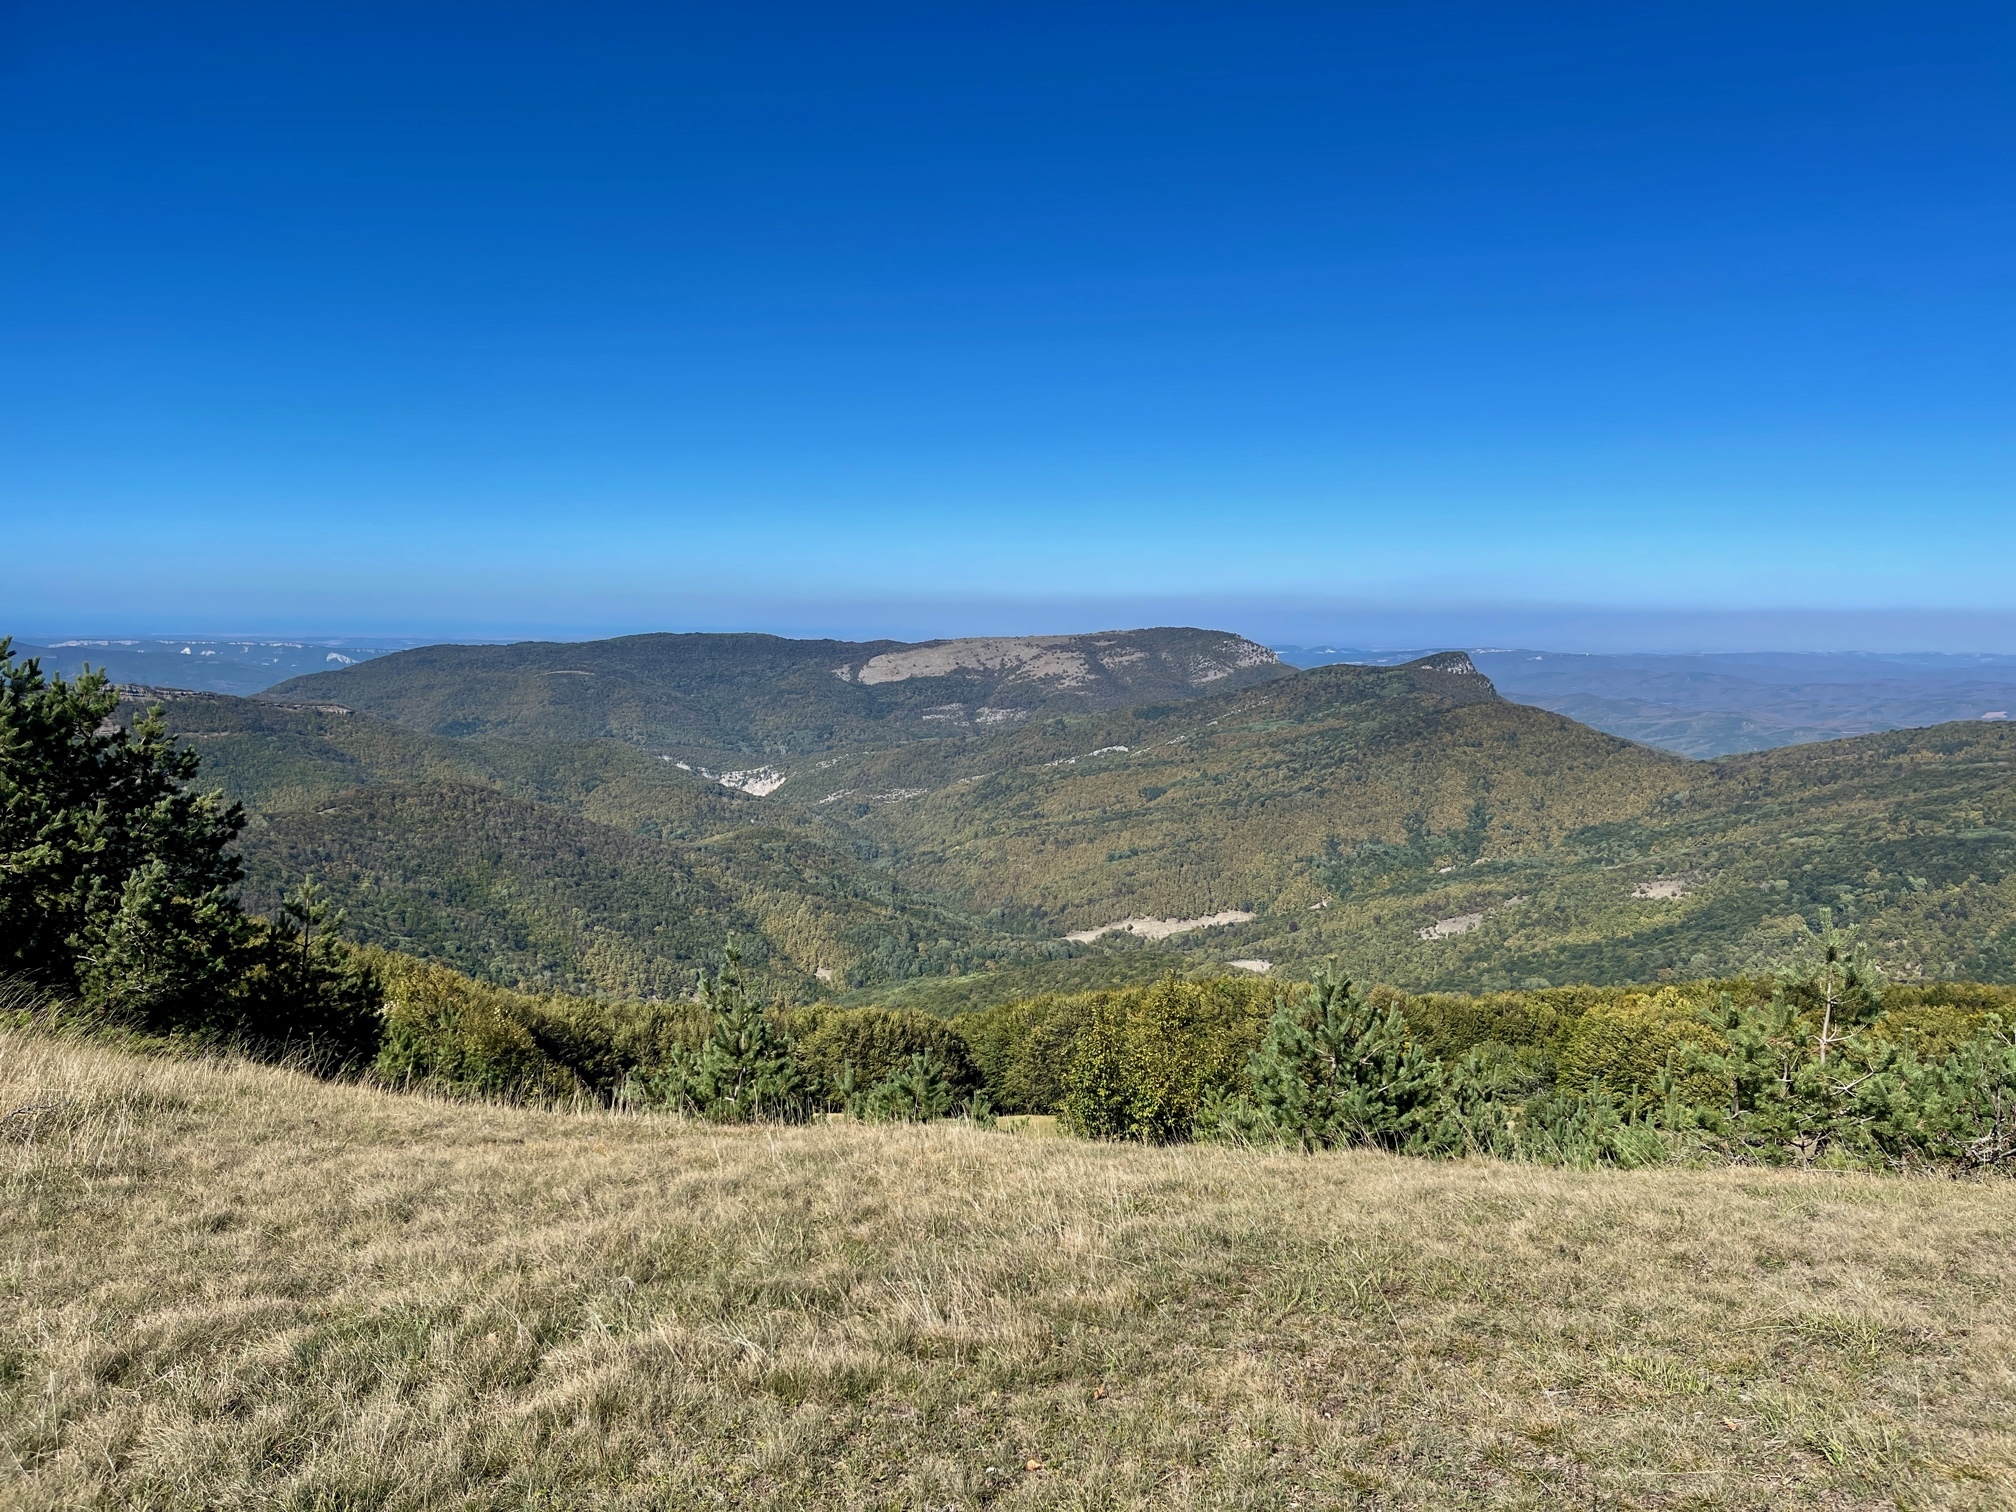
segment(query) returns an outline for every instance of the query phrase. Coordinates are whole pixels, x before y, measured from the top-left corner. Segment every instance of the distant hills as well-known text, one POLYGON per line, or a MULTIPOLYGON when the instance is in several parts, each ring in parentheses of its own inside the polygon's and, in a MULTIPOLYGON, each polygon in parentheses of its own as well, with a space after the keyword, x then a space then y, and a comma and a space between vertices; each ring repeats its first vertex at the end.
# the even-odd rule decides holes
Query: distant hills
MULTIPOLYGON (((1991 655, 1747 653, 1684 655, 1625 654, 1596 655, 1524 650, 1472 651, 1472 658, 1506 697, 1564 714, 1612 734, 1700 758, 1960 720, 2016 717, 2016 657, 1991 655)), ((1276 647, 1288 664, 1305 667, 1341 662, 1393 663, 1410 659, 1412 653, 1366 652, 1345 648, 1276 647)))
POLYGON ((46 672, 75 676, 88 667, 105 672, 114 682, 251 696, 283 680, 312 672, 348 666, 412 644, 408 641, 362 643, 350 638, 315 640, 65 637, 48 644, 15 643, 13 654, 18 658, 36 657, 46 672))
POLYGON ((526 742, 429 736, 333 705, 293 705, 166 690, 137 690, 127 709, 158 705, 177 736, 203 754, 202 778, 246 805, 252 817, 239 847, 247 862, 249 902, 268 909, 304 874, 325 884, 348 913, 351 933, 508 984, 643 996, 680 994, 737 938, 753 964, 802 989, 826 972, 887 979, 988 959, 953 949, 985 935, 983 927, 912 896, 830 836, 733 790, 618 742, 526 742))
POLYGON ((734 933, 782 991, 910 997, 948 1007, 998 994, 1004 983, 1078 985, 1193 969, 1298 971, 1331 956, 1361 977, 1422 989, 1629 981, 1754 970, 1826 908, 1863 925, 1900 975, 2016 978, 2016 729, 1979 720, 1697 762, 1616 737, 1508 699, 1460 652, 1390 666, 1334 665, 1297 672, 1224 632, 1168 629, 1097 636, 903 645, 670 636, 559 646, 428 648, 293 682, 262 699, 173 696, 166 717, 255 817, 243 843, 258 901, 310 870, 339 896, 357 933, 506 982, 659 996, 684 990, 734 933))
MULTIPOLYGON (((338 640, 73 638, 15 648, 70 676, 91 664, 123 683, 252 696, 315 674, 399 654, 396 670, 364 700, 352 680, 341 685, 362 707, 436 733, 623 739, 733 770, 739 757, 800 753, 826 742, 888 737, 907 722, 915 734, 1022 717, 1051 693, 1067 708, 1115 707, 1141 699, 1184 697, 1194 690, 1183 657, 1233 667, 1241 686, 1290 669, 1340 663, 1396 666, 1429 653, 1328 646, 1274 646, 1284 666, 1263 675, 1265 649, 1222 632, 1136 631, 1103 636, 982 638, 925 644, 786 641, 766 636, 648 636, 605 642, 413 647, 411 643, 338 640), (807 726, 778 728, 772 716, 745 708, 763 702, 764 678, 817 677, 843 666, 876 695, 799 700, 807 726), (585 674, 616 684, 638 674, 643 685, 619 697, 538 684, 585 674), (945 653, 965 658, 942 705, 929 703, 940 677, 913 674, 945 653), (1158 637, 1186 635, 1240 642, 1227 654, 1158 637), (649 684, 670 674, 682 685, 677 708, 649 684), (1144 651, 1142 663, 1107 661, 1144 651)), ((1987 655, 1762 653, 1593 655, 1534 650, 1471 650, 1472 659, 1506 698, 1562 713, 1610 734, 1698 758, 2016 712, 2016 657, 1987 655)), ((302 683, 284 696, 325 697, 302 683)))

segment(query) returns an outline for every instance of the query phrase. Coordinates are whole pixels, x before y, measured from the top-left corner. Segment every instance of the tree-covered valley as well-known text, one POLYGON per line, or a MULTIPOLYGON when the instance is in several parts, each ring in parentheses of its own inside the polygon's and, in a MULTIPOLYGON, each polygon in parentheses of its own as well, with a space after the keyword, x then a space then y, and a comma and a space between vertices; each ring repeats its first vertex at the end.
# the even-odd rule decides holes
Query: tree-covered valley
POLYGON ((681 994, 733 934, 763 974, 794 998, 844 992, 963 1006, 1045 986, 1094 986, 1248 963, 1292 976, 1327 958, 1363 979, 1434 991, 1701 978, 1752 970, 1815 925, 1821 907, 1858 926, 1897 977, 2008 979, 2016 969, 2012 732, 1978 721, 1690 762, 1504 699, 1458 654, 1396 667, 1284 668, 1211 631, 1146 631, 1058 643, 845 644, 744 637, 648 637, 582 646, 429 648, 288 684, 259 699, 161 694, 168 729, 202 756, 204 778, 247 806, 247 895, 265 904, 311 874, 341 903, 358 938, 441 960, 505 985, 640 995, 681 994), (1191 921, 1252 915, 1193 929, 1066 938, 1130 920, 1191 921))

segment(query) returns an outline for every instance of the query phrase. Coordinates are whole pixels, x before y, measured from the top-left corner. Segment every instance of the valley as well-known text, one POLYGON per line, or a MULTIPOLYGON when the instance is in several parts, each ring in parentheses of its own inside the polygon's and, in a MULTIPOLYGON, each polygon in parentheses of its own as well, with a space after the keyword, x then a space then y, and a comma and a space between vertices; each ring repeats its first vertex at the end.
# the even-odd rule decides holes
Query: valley
POLYGON ((205 777, 248 806, 248 897, 266 905, 305 871, 332 889, 360 939, 439 959, 498 983, 622 995, 678 995, 733 934, 784 994, 918 995, 957 1007, 1052 982, 1100 985, 1258 962, 1291 977, 1333 957, 1356 976, 1418 990, 1477 990, 1740 974, 1774 958, 1825 909, 1859 926, 1899 977, 2009 979, 2016 970, 2016 733, 1980 720, 1692 762, 1505 699, 1461 652, 1390 666, 1282 667, 1233 635, 1177 630, 917 648, 729 637, 656 637, 568 646, 425 648, 288 684, 259 699, 163 694, 169 727, 202 752, 205 777))

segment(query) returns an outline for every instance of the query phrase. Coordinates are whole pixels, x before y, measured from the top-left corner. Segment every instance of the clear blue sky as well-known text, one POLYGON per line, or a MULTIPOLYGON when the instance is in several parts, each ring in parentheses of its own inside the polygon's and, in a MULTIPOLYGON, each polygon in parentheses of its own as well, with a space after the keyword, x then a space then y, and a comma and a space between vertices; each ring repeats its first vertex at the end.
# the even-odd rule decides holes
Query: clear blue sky
POLYGON ((67 0, 0 9, 0 626, 21 631, 331 631, 482 635, 727 627, 918 635, 1189 619, 1287 639, 2016 647, 2016 10, 2003 3, 1104 5, 100 4, 67 0))

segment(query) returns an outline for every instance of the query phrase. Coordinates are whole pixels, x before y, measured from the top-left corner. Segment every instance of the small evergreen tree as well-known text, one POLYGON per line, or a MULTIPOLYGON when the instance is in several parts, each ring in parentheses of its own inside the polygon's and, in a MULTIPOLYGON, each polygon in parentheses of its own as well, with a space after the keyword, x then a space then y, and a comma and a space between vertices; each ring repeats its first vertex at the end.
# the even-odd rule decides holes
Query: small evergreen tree
POLYGON ((1250 1070, 1252 1086, 1248 1127, 1309 1150, 1356 1144, 1399 1150, 1419 1148, 1427 1134, 1442 1077, 1440 1065, 1413 1043, 1397 1004, 1381 1011, 1354 992, 1351 983, 1326 966, 1306 992, 1281 996, 1250 1070))
POLYGON ((797 1063, 790 1040, 774 1024, 767 1009, 750 994, 742 973, 740 951, 731 943, 724 968, 711 978, 703 976, 699 994, 708 1014, 708 1031, 698 1050, 673 1057, 666 1069, 645 1086, 647 1097, 718 1122, 793 1121, 806 1116, 809 1086, 797 1063))
POLYGON ((1726 1110, 1706 1112, 1703 1122, 1760 1158, 1810 1164, 1830 1152, 1857 1160, 1872 1155, 1872 1116, 1901 1060, 1897 1049, 1864 1036, 1859 1026, 1881 1008, 1882 980, 1853 931, 1836 928, 1830 910, 1822 910, 1820 934, 1780 969, 1778 983, 1767 1003, 1739 1003, 1723 993, 1715 1012, 1727 1049, 1693 1056, 1695 1065, 1721 1079, 1730 1099, 1726 1110))
POLYGON ((859 1097, 855 1110, 866 1119, 886 1121, 925 1122, 950 1114, 957 1094, 942 1062, 930 1054, 916 1053, 859 1097))
POLYGON ((339 938, 344 916, 312 880, 304 880, 284 899, 278 919, 257 921, 248 947, 242 954, 244 967, 214 1032, 260 1052, 289 1054, 321 1070, 351 1070, 361 1067, 376 1054, 384 1031, 384 989, 367 956, 339 938))
POLYGON ((1820 930, 1780 970, 1780 983, 1785 995, 1801 1009, 1818 1014, 1819 1021, 1812 1048, 1817 1063, 1824 1068, 1832 1051, 1859 1025, 1882 1010, 1883 980, 1856 930, 1836 928, 1831 909, 1820 909, 1820 930))
POLYGON ((127 730, 114 721, 119 695, 101 672, 44 678, 37 660, 13 661, 10 639, 0 638, 0 973, 13 974, 153 1028, 200 1014, 244 936, 245 922, 231 894, 243 874, 230 848, 246 820, 239 806, 188 790, 199 763, 196 752, 176 749, 155 709, 127 730))

